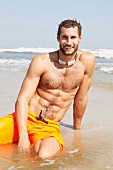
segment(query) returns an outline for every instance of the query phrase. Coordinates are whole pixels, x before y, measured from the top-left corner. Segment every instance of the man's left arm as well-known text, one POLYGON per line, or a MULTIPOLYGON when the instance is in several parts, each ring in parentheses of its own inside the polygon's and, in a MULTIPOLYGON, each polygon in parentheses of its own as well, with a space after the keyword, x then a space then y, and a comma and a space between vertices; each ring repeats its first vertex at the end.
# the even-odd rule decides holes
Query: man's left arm
POLYGON ((80 129, 81 122, 86 109, 87 104, 88 100, 88 91, 91 85, 92 79, 93 74, 95 66, 95 58, 91 53, 82 54, 85 55, 81 58, 83 58, 82 60, 84 61, 82 61, 85 66, 85 71, 83 79, 80 85, 76 95, 74 99, 73 110, 73 128, 77 130, 78 129, 80 129))

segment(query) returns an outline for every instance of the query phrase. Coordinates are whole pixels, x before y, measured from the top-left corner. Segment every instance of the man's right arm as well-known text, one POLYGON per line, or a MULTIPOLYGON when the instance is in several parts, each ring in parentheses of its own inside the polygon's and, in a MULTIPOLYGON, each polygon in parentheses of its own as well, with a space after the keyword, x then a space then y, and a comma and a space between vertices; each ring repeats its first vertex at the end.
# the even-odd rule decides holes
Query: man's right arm
POLYGON ((15 108, 17 124, 18 125, 19 139, 18 146, 21 148, 25 149, 29 148, 30 145, 29 138, 27 130, 27 126, 28 110, 28 104, 30 100, 35 92, 39 82, 40 78, 40 77, 44 72, 45 71, 43 65, 44 65, 42 61, 41 57, 35 57, 32 61, 29 68, 26 76, 22 84, 21 89, 16 102, 15 108))
POLYGON ((73 110, 73 117, 74 129, 80 129, 81 122, 86 109, 87 104, 88 100, 88 91, 91 85, 92 81, 92 77, 94 72, 95 66, 95 57, 94 55, 90 53, 86 53, 85 55, 84 53, 82 57, 81 57, 83 61, 81 62, 84 62, 85 68, 86 68, 85 71, 82 82, 81 83, 79 86, 79 88, 74 99, 73 110))

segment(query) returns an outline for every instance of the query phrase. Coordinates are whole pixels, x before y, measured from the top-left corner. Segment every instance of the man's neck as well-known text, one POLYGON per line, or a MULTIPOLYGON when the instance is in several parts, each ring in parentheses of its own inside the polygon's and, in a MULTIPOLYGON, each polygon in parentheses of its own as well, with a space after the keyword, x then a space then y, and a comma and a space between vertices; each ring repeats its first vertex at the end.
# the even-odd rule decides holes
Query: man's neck
POLYGON ((65 55, 59 50, 57 51, 58 59, 59 64, 66 65, 72 65, 76 62, 77 52, 75 54, 71 55, 65 55))

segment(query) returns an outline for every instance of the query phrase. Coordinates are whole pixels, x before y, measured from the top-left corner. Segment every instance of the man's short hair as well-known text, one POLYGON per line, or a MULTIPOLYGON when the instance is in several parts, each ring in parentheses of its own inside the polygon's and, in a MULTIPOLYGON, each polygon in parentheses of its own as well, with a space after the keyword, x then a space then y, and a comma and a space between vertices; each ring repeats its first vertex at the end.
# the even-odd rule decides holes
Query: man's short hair
POLYGON ((58 29, 57 35, 58 37, 61 33, 62 26, 63 27, 67 28, 74 27, 72 28, 77 27, 78 27, 78 32, 80 37, 81 33, 82 27, 79 21, 78 23, 76 19, 71 20, 69 19, 68 19, 63 21, 59 24, 58 29))

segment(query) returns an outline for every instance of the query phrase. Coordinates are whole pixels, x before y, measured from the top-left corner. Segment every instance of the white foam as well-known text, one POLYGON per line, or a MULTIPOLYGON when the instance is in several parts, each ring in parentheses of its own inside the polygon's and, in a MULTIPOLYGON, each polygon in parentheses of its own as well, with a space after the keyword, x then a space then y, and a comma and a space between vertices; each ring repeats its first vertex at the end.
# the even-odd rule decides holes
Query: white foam
POLYGON ((90 50, 90 52, 92 52, 96 57, 109 59, 112 58, 113 58, 113 50, 109 49, 99 49, 95 50, 90 50))
POLYGON ((104 72, 107 73, 113 73, 113 67, 101 67, 99 70, 104 72))
POLYGON ((40 164, 40 166, 44 166, 51 165, 55 163, 55 160, 46 160, 45 162, 40 164))
POLYGON ((68 152, 71 154, 78 152, 78 149, 76 149, 68 152))
POLYGON ((9 64, 30 64, 31 60, 21 59, 22 60, 11 59, 7 59, 3 58, 5 59, 0 59, 0 63, 4 64, 2 63, 9 64))
POLYGON ((51 52, 56 50, 58 49, 50 48, 40 48, 42 47, 34 48, 29 48, 19 47, 21 48, 13 49, 0 49, 0 52, 26 52, 39 53, 44 53, 51 52))

